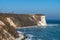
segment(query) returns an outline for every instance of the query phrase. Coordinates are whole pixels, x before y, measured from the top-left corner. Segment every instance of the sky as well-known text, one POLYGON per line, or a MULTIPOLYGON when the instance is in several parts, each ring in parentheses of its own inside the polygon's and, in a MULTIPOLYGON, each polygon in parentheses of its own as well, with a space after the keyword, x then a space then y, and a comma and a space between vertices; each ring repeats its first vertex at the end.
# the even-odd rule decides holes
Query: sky
POLYGON ((47 19, 60 19, 60 0, 0 0, 0 12, 8 13, 12 13, 13 12, 17 14, 45 14, 47 19))

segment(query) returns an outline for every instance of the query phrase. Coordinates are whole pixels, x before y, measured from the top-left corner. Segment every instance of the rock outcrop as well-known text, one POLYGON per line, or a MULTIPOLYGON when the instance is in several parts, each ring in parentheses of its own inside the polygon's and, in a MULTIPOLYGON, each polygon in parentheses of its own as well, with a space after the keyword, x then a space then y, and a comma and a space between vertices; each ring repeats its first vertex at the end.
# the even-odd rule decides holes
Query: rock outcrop
POLYGON ((19 37, 18 32, 17 34, 16 28, 21 27, 25 27, 37 25, 40 26, 46 26, 45 15, 43 14, 6 14, 0 13, 0 40, 14 40, 14 39, 19 37))

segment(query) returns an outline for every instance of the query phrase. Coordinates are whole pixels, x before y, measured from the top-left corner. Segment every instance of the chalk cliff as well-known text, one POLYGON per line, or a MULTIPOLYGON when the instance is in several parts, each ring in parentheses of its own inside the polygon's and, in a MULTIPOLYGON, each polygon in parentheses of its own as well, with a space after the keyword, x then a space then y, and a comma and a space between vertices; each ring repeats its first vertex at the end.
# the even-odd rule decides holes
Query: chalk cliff
POLYGON ((43 14, 6 14, 0 13, 0 40, 5 40, 3 39, 8 40, 14 40, 14 39, 19 37, 18 32, 17 34, 16 28, 21 27, 25 27, 37 25, 40 26, 46 26, 46 24, 45 15, 43 14))

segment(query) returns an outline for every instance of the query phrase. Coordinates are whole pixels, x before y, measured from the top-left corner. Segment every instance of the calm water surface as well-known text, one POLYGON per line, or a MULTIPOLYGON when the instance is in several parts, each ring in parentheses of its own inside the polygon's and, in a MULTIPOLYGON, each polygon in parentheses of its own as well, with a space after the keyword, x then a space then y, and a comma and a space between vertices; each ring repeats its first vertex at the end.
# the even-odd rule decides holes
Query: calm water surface
POLYGON ((60 20, 58 21, 57 20, 54 21, 54 20, 49 21, 51 20, 47 21, 48 24, 47 24, 46 28, 42 28, 37 26, 32 28, 21 28, 21 29, 18 29, 18 31, 20 31, 25 34, 25 35, 29 37, 26 40, 60 40, 60 23, 59 22, 60 20), (55 22, 56 21, 56 22, 55 22))

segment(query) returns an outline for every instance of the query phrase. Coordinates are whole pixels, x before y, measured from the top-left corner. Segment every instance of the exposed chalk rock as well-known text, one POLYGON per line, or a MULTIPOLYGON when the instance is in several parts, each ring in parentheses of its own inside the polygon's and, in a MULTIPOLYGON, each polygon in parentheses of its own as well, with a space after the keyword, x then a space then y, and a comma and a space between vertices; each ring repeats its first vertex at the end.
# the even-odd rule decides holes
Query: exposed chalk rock
POLYGON ((11 19, 12 18, 8 17, 7 16, 6 21, 9 22, 10 26, 13 26, 15 29, 17 27, 11 19))
POLYGON ((37 25, 40 26, 47 26, 45 18, 45 16, 41 16, 41 21, 39 21, 37 25))

